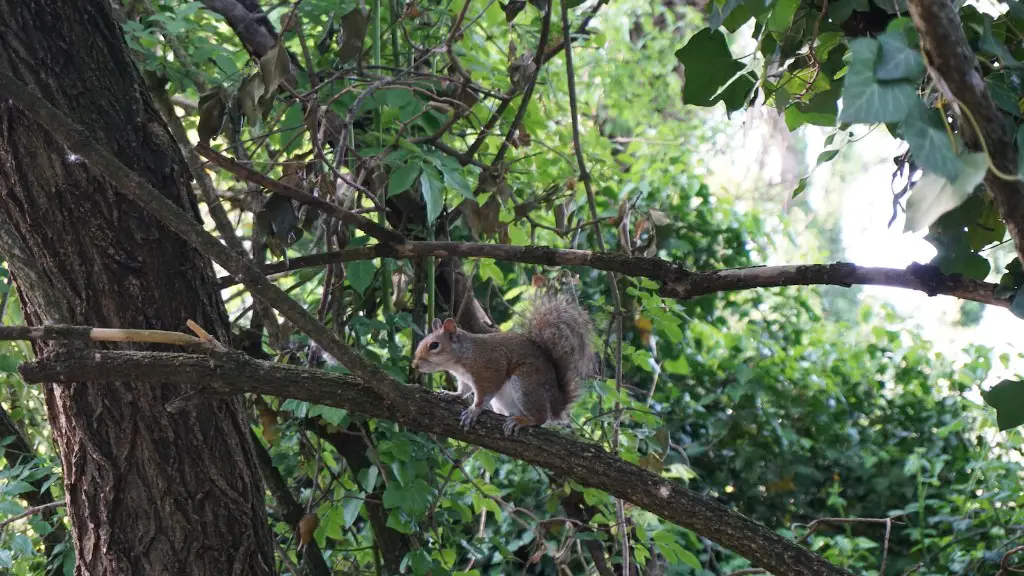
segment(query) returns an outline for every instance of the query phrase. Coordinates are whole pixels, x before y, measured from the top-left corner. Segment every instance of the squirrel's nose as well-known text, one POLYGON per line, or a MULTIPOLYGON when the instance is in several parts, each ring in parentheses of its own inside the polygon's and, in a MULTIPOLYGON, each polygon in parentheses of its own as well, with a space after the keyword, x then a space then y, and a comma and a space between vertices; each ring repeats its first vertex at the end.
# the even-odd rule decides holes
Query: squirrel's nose
POLYGON ((411 365, 413 369, 414 369, 418 368, 418 364, 419 364, 418 358, 414 358, 412 361, 411 365))

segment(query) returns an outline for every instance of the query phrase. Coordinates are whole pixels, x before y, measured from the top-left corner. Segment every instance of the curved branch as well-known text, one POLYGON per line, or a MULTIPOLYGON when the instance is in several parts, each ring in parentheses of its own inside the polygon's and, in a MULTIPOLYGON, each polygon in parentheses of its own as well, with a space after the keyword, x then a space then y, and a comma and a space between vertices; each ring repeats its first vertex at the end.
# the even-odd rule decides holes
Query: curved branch
POLYGON ((469 432, 463 431, 458 417, 463 407, 460 402, 407 385, 402 392, 409 401, 401 406, 387 402, 376 389, 354 377, 255 360, 235 352, 219 353, 214 357, 172 353, 157 353, 87 350, 63 350, 43 359, 20 365, 19 372, 26 381, 35 383, 73 380, 99 383, 120 380, 157 383, 202 383, 213 395, 234 395, 247 392, 291 398, 337 407, 372 417, 392 420, 416 431, 443 436, 477 445, 542 467, 632 503, 706 537, 779 576, 851 576, 849 572, 832 565, 823 558, 715 501, 607 453, 602 447, 545 429, 529 429, 514 439, 503 435, 501 418, 487 412, 469 432))
MULTIPOLYGON (((670 297, 686 299, 712 293, 759 288, 810 285, 833 285, 845 287, 856 285, 879 285, 921 291, 929 296, 944 295, 1005 308, 1010 306, 1010 298, 997 295, 999 285, 955 275, 943 274, 937 266, 914 263, 904 269, 857 266, 851 263, 773 266, 762 266, 712 271, 692 272, 668 260, 638 256, 627 256, 617 253, 559 249, 541 246, 518 246, 498 244, 452 242, 414 242, 395 247, 379 244, 371 246, 322 253, 299 257, 265 266, 264 273, 275 274, 334 263, 378 258, 468 257, 552 266, 578 266, 619 273, 627 276, 648 278, 662 283, 661 294, 670 297)), ((225 288, 239 283, 228 276, 219 278, 218 288, 225 288)))
MULTIPOLYGON (((970 123, 962 123, 964 140, 972 150, 981 150, 983 139, 991 156, 992 163, 1003 172, 1013 174, 1017 172, 1017 156, 1013 126, 996 106, 982 75, 976 58, 968 43, 959 17, 951 0, 908 0, 910 14, 919 33, 926 56, 930 73, 947 97, 951 97, 959 106, 966 108, 976 121, 979 135, 970 123)), ((1018 255, 1024 260, 1024 183, 1000 178, 990 170, 984 180, 1015 244, 1018 255)))

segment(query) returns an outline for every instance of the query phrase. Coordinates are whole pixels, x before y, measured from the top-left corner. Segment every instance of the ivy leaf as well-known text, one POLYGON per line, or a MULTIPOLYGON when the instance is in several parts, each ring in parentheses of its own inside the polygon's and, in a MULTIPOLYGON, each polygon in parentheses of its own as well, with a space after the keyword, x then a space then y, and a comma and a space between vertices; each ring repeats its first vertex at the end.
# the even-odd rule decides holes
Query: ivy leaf
POLYGON ((1024 117, 1018 104, 1017 97, 1014 91, 1009 86, 1016 83, 1013 78, 1008 72, 1004 71, 996 74, 992 74, 986 78, 986 83, 994 101, 1002 110, 1018 118, 1024 117))
POLYGON ((1024 148, 1021 147, 1024 145, 1024 124, 1017 130, 1016 141, 1018 149, 1017 175, 1024 174, 1024 148))
POLYGON ((1021 64, 1012 54, 1007 48, 1007 44, 1008 40, 999 40, 995 38, 992 27, 993 21, 992 16, 986 14, 984 17, 984 27, 981 39, 979 45, 980 51, 986 52, 998 58, 1002 65, 1008 68, 1019 68, 1021 64))
POLYGON ((1024 287, 1019 289, 1011 302, 1010 311, 1019 318, 1024 319, 1024 296, 1022 296, 1022 292, 1024 292, 1024 287))
POLYGON ((899 122, 905 118, 912 104, 917 98, 915 85, 909 82, 877 82, 874 72, 879 50, 878 41, 868 38, 858 38, 850 42, 850 50, 846 57, 849 68, 846 74, 842 94, 844 104, 838 120, 845 123, 899 122))
POLYGON ((343 503, 343 527, 347 528, 352 525, 358 516, 363 504, 363 499, 362 494, 349 492, 346 496, 343 503))
POLYGON ((948 134, 943 128, 942 120, 938 111, 928 108, 919 99, 911 108, 903 124, 903 138, 908 142, 915 161, 926 170, 935 172, 949 181, 955 181, 959 176, 962 169, 961 161, 954 151, 948 134))
POLYGON ((959 177, 953 183, 934 173, 925 173, 916 184, 907 203, 905 232, 914 232, 924 229, 936 221, 939 217, 960 205, 972 194, 976 186, 981 183, 988 169, 987 158, 983 153, 969 153, 962 157, 963 168, 959 177))
POLYGON ((698 106, 709 107, 716 103, 715 95, 737 74, 745 68, 744 64, 734 59, 729 49, 725 36, 721 30, 705 28, 693 35, 687 43, 674 54, 683 65, 685 81, 683 92, 683 99, 685 103, 698 106))
POLYGON ((766 25, 767 29, 772 32, 783 33, 787 32, 792 24, 797 9, 800 3, 799 0, 777 0, 771 13, 768 18, 766 25))
POLYGON ((965 249, 949 252, 940 252, 932 261, 944 274, 957 274, 980 281, 985 279, 991 270, 991 264, 988 259, 972 251, 965 249))
POLYGON ((421 192, 426 206, 428 223, 433 223, 440 214, 444 204, 442 194, 442 185, 440 176, 435 168, 427 166, 420 175, 420 182, 421 192))
POLYGON ((921 53, 908 45, 905 34, 901 31, 888 31, 878 36, 880 52, 879 60, 875 68, 875 78, 879 81, 904 80, 919 81, 925 72, 925 66, 921 53))
POLYGON ((986 404, 996 409, 997 415, 997 423, 1001 432, 1015 427, 1024 424, 1024 382, 1017 380, 1003 380, 991 389, 981 393, 986 404))
MULTIPOLYGON (((711 29, 716 29, 729 17, 733 10, 745 3, 744 0, 725 0, 725 3, 712 2, 708 16, 708 24, 711 29)), ((749 20, 749 13, 747 17, 749 20)))

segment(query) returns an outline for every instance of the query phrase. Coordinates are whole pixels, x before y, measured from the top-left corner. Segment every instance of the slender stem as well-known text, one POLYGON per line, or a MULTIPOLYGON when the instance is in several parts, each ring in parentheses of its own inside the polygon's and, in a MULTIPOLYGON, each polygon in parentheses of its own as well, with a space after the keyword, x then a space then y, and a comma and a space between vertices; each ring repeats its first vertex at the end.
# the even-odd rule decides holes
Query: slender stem
MULTIPOLYGON (((392 312, 392 284, 391 266, 388 259, 382 257, 380 261, 381 277, 382 310, 386 321, 392 312)), ((381 12, 382 4, 381 0, 374 0, 372 26, 373 45, 372 56, 374 66, 381 66, 381 12)), ((387 228, 386 212, 386 187, 379 192, 381 204, 385 209, 378 213, 378 222, 383 227, 387 228)), ((374 124, 377 135, 382 141, 382 119, 379 108, 374 108, 374 124)), ((394 40, 394 33, 392 29, 392 37, 394 40)))
MULTIPOLYGON (((569 24, 568 3, 564 0, 561 3, 562 28, 565 45, 565 56, 574 149, 581 180, 584 185, 591 214, 596 243, 602 252, 606 251, 599 220, 591 178, 586 166, 580 136, 578 111, 572 55, 571 29, 569 24)), ((623 338, 621 297, 617 286, 617 274, 609 272, 608 277, 614 308, 613 313, 616 336, 615 369, 616 392, 621 393, 622 383, 622 342, 623 338)), ((622 575, 628 576, 631 572, 629 529, 626 519, 623 500, 616 498, 616 518, 621 534, 622 575)), ((612 453, 617 455, 622 415, 622 404, 616 400, 615 407, 616 415, 611 439, 612 453)))

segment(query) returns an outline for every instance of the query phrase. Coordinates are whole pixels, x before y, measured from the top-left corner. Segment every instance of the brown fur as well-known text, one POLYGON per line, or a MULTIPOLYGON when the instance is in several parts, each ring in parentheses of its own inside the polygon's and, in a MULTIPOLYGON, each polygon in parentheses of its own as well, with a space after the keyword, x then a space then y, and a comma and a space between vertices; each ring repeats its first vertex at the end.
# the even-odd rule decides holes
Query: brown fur
POLYGON ((509 416, 504 428, 507 435, 522 427, 542 425, 550 421, 566 419, 571 405, 578 395, 580 380, 592 375, 596 368, 591 338, 592 326, 586 312, 573 301, 561 296, 546 295, 537 297, 517 331, 488 334, 472 334, 458 328, 453 320, 435 321, 431 333, 418 345, 412 366, 422 372, 447 371, 457 378, 460 387, 454 395, 465 398, 473 391, 474 403, 462 413, 463 428, 468 429, 484 409, 490 406, 497 413, 509 416))

